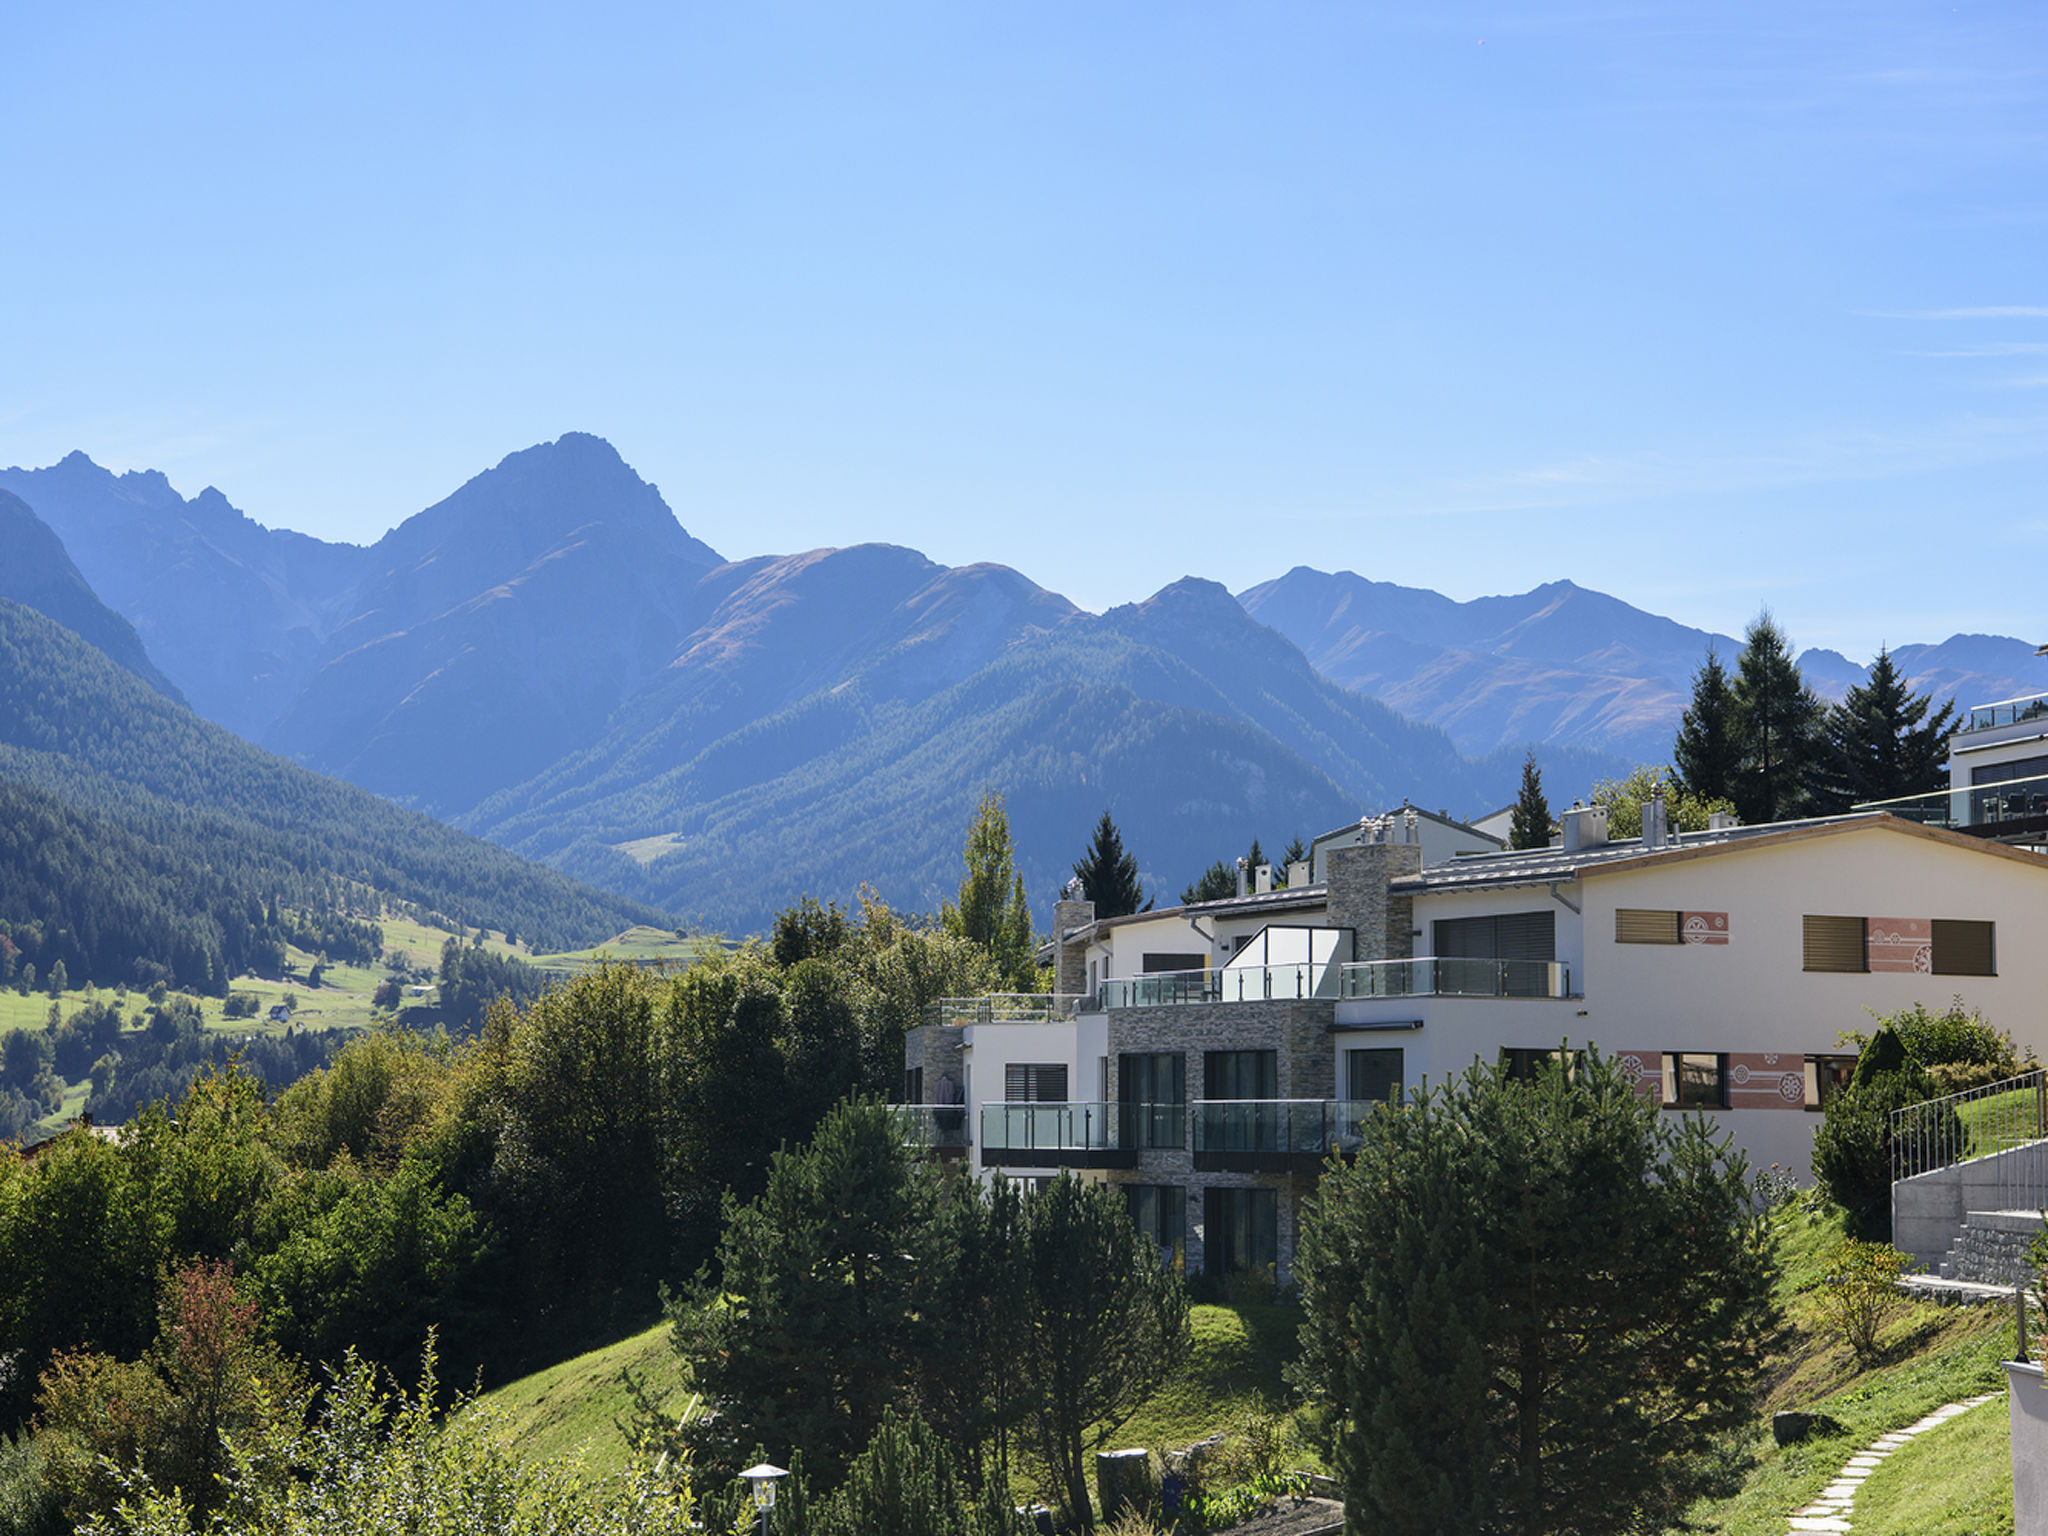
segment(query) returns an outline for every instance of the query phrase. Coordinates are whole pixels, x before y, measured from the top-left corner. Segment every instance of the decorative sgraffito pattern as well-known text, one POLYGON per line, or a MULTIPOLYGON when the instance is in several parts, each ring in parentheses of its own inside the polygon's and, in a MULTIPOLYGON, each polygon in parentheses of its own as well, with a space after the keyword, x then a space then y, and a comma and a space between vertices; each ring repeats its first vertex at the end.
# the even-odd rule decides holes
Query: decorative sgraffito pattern
POLYGON ((1928 974, 1932 969, 1931 920, 1924 918, 1873 917, 1867 920, 1867 967, 1870 972, 1928 974))
POLYGON ((1631 1080, 1636 1092, 1641 1096, 1662 1101, 1662 1053, 1653 1051, 1625 1051, 1617 1054, 1614 1059, 1621 1072, 1631 1080))
POLYGON ((1681 940, 1687 944, 1712 945, 1726 945, 1729 941, 1729 921, 1727 912, 1681 912, 1681 940))
POLYGON ((1728 1058, 1728 1090, 1730 1107, 1734 1109, 1803 1109, 1805 1097, 1803 1057, 1787 1053, 1731 1053, 1728 1058))

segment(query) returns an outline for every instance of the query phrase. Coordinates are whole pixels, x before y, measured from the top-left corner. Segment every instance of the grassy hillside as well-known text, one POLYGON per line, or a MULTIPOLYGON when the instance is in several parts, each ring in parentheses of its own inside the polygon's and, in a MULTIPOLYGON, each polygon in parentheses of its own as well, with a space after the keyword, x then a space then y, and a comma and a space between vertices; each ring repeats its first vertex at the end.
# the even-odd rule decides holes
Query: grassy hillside
POLYGON ((580 1456, 585 1470, 598 1474, 619 1470, 626 1462, 627 1446, 618 1426, 633 1410, 620 1375, 626 1368, 646 1379, 651 1393, 670 1392, 666 1406, 679 1414, 687 1400, 683 1362, 673 1349, 671 1325, 665 1322, 621 1340, 522 1378, 485 1395, 478 1401, 495 1415, 513 1451, 532 1462, 580 1456))
POLYGON ((573 975, 592 968, 606 959, 639 963, 687 965, 719 946, 718 939, 699 936, 683 936, 672 930, 636 925, 604 942, 581 949, 530 955, 530 962, 538 968, 560 975, 573 975))
MULTIPOLYGON (((1908 1425, 1943 1404, 2004 1388, 2001 1362, 2013 1349, 2013 1318, 2008 1307, 1954 1308, 1902 1301, 1881 1336, 1877 1361, 1864 1368, 1824 1326, 1817 1294, 1827 1253, 1843 1237, 1839 1214, 1812 1212, 1795 1203, 1776 1216, 1784 1272, 1779 1289, 1797 1335, 1775 1370, 1763 1421, 1751 1443, 1760 1460, 1737 1495, 1697 1506, 1690 1519, 1707 1536, 1785 1536, 1787 1517, 1832 1482, 1848 1457, 1880 1435, 1908 1425), (1818 1411, 1839 1422, 1842 1430, 1780 1449, 1769 1431, 1769 1414, 1783 1410, 1818 1411)), ((1923 1437, 1892 1459, 1858 1496, 1851 1519, 1858 1536, 2009 1536, 2013 1528, 2011 1473, 2004 1407, 1993 1403, 1923 1437)))

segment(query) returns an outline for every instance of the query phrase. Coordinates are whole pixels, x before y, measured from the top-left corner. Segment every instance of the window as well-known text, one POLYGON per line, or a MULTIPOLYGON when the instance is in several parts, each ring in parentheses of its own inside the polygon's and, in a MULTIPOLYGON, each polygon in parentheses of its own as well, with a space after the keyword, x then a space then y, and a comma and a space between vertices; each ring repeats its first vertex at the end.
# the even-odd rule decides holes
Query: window
POLYGON ((1932 970, 1935 975, 1995 976, 1994 927, 1993 922, 1933 919, 1932 924, 1932 970))
POLYGON ((1269 1049, 1241 1051, 1211 1051, 1204 1054, 1204 1098, 1211 1100, 1271 1100, 1277 1098, 1277 1051, 1269 1049))
POLYGON ((1209 966, 1210 957, 1207 952, 1144 952, 1141 958, 1141 969, 1144 974, 1172 973, 1204 970, 1209 966))
POLYGON ((1617 909, 1615 915, 1615 942, 1626 944, 1662 944, 1675 945, 1681 942, 1680 924, 1681 914, 1677 911, 1664 911, 1641 909, 1617 909))
POLYGON ((903 1102, 909 1105, 915 1105, 923 1103, 923 1070, 921 1066, 906 1069, 903 1102))
POLYGON ((1277 1195, 1272 1188, 1211 1187, 1204 1191, 1205 1270, 1218 1277, 1264 1269, 1277 1262, 1277 1195))
POLYGON ((1178 1148, 1185 1144, 1185 1056, 1179 1052, 1125 1053, 1119 1057, 1118 1098, 1126 1118, 1127 1144, 1142 1148, 1178 1148))
POLYGON ((1501 1052, 1501 1065, 1509 1079, 1520 1081, 1534 1081, 1544 1072, 1555 1067, 1561 1059, 1560 1052, 1554 1048, 1503 1048, 1501 1052))
POLYGON ((1150 1185, 1130 1184, 1123 1186, 1134 1227, 1142 1234, 1156 1242, 1167 1260, 1183 1250, 1185 1238, 1186 1202, 1183 1187, 1176 1185, 1150 1185))
POLYGON ((1065 1103, 1068 1099, 1068 1069, 1064 1063, 1050 1064, 1009 1063, 1005 1067, 1005 1102, 1065 1103))
POLYGON ((1808 972, 1862 972, 1867 970, 1865 943, 1866 919, 1859 917, 1806 915, 1803 919, 1803 969, 1808 972))
POLYGON ((1853 1075, 1857 1058, 1853 1055, 1810 1055, 1805 1058, 1805 1086, 1804 1107, 1809 1110, 1823 1110, 1838 1092, 1847 1087, 1853 1075))
POLYGON ((1546 961, 1555 961, 1555 914, 1550 910, 1437 920, 1434 926, 1435 954, 1440 957, 1546 961))
POLYGON ((1678 1109, 1720 1109, 1726 1107, 1726 1056, 1712 1053, 1665 1053, 1663 1057, 1663 1107, 1678 1109))
POLYGON ((2038 756, 1975 768, 1970 775, 1972 787, 2009 782, 2020 779, 2048 776, 2048 756, 2038 756))
POLYGON ((1345 1097, 1352 1101, 1394 1102, 1400 1100, 1405 1090, 1404 1051, 1400 1048, 1349 1049, 1345 1053, 1345 1097))

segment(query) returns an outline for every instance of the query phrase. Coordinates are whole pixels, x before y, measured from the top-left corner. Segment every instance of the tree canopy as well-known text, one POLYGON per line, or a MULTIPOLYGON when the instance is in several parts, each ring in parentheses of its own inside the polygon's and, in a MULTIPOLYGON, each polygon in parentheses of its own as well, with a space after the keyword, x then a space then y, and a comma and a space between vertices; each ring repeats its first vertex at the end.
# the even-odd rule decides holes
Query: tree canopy
POLYGON ((1705 802, 1731 800, 1741 755, 1741 730, 1732 685, 1715 648, 1710 645, 1703 664, 1694 677, 1692 697, 1682 719, 1673 750, 1675 774, 1692 798, 1705 802))
POLYGON ((1729 795, 1744 822, 1752 825, 1795 818, 1808 812, 1812 782, 1822 751, 1826 706, 1804 682, 1795 663, 1789 639, 1766 609, 1750 624, 1732 690, 1738 725, 1739 762, 1729 795))
POLYGON ((1096 918, 1105 919, 1130 915, 1149 903, 1140 883, 1137 859, 1125 851, 1122 838, 1107 808, 1096 825, 1088 850, 1072 866, 1074 875, 1081 883, 1084 898, 1094 903, 1096 918))
POLYGON ((1476 1066, 1457 1082, 1368 1118, 1355 1161, 1329 1165, 1304 1217, 1294 1269, 1304 1304, 1299 1382, 1333 1410, 1333 1456, 1351 1533, 1457 1531, 1474 1536, 1606 1535, 1668 1526, 1715 1481, 1721 1453, 1750 1425, 1780 1321, 1771 1296, 1775 1265, 1762 1220, 1752 1214, 1748 1168, 1697 1116, 1667 1117, 1595 1050, 1573 1064, 1518 1082, 1501 1066, 1476 1066))
POLYGON ((1825 718, 1825 746, 1817 762, 1817 799, 1821 809, 1840 812, 1856 804, 1939 790, 1946 785, 1946 739, 1953 727, 1955 705, 1952 699, 1935 711, 1931 695, 1913 694, 1886 649, 1881 649, 1865 683, 1852 686, 1825 718))
POLYGON ((942 904, 941 919, 948 932, 984 947, 993 957, 1008 986, 1019 991, 1036 990, 1032 927, 1028 898, 1022 876, 1015 869, 1013 846, 1002 795, 990 791, 980 800, 962 852, 966 870, 955 903, 942 904))
POLYGON ((1512 809, 1509 842, 1510 849, 1518 850, 1542 848, 1549 846, 1554 824, 1533 749, 1526 756, 1522 771, 1519 793, 1512 809))

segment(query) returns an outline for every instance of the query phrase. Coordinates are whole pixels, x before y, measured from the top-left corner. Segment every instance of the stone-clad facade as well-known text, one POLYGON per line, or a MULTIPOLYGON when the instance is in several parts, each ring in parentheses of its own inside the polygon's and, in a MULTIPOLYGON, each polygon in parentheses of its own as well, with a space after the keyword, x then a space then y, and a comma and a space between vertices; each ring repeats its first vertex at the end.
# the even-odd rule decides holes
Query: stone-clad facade
POLYGON ((1352 930, 1354 959, 1361 961, 1408 959, 1414 956, 1413 895, 1392 893, 1392 882, 1420 872, 1421 849, 1414 845, 1381 843, 1332 850, 1327 857, 1327 924, 1352 930))

